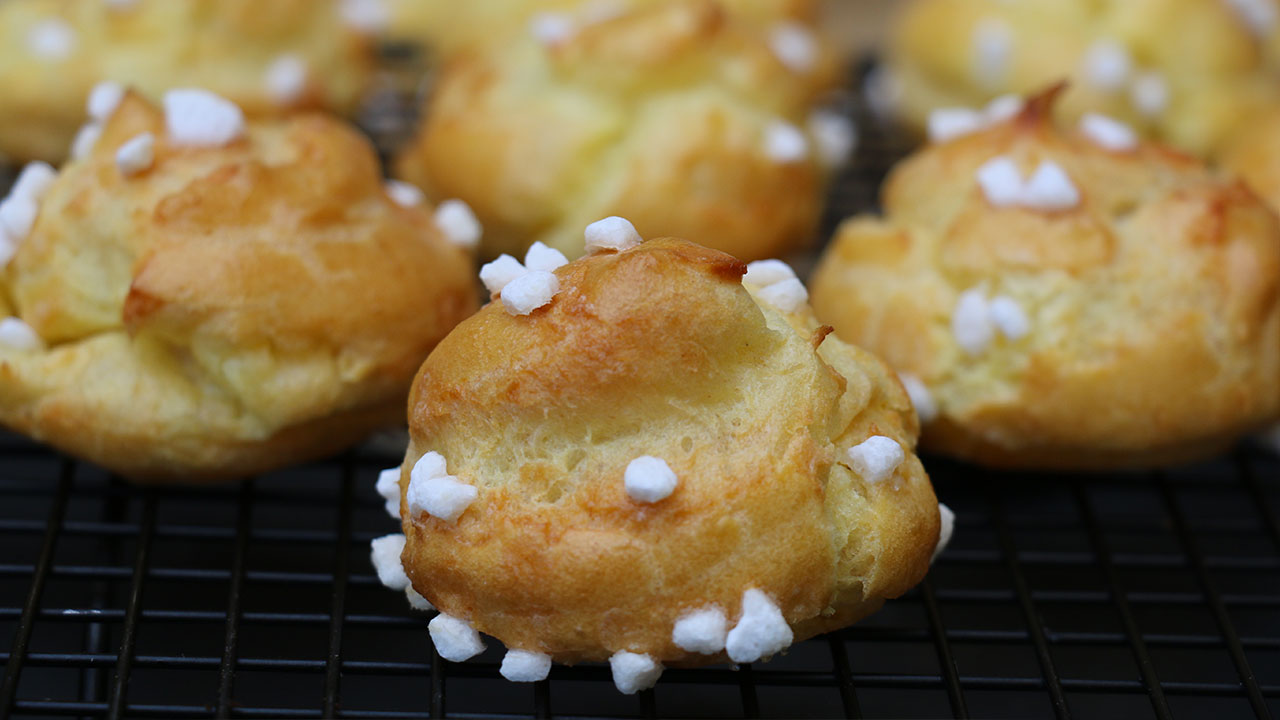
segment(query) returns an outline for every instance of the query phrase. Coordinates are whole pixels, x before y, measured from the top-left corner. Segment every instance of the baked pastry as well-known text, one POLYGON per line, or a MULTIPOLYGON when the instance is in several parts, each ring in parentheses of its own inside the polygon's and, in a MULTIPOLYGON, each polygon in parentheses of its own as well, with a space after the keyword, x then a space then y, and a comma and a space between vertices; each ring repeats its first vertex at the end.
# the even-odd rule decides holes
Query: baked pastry
POLYGON ((129 477, 149 481, 198 481, 241 476, 333 452, 401 416, 413 372, 441 336, 476 308, 469 251, 446 240, 426 207, 403 207, 385 191, 377 159, 367 140, 339 120, 312 114, 246 124, 236 105, 203 90, 167 93, 163 112, 130 92, 107 114, 100 136, 84 156, 57 173, 41 163, 29 166, 0 207, 0 290, 7 316, 0 328, 0 423, 129 477))
POLYGON ((416 139, 397 161, 398 176, 425 189, 432 198, 460 198, 472 206, 485 228, 483 254, 519 253, 537 240, 573 256, 581 252, 580 229, 599 216, 627 216, 643 234, 697 237, 705 244, 748 260, 771 256, 809 240, 821 208, 824 158, 835 164, 853 145, 852 127, 840 117, 810 111, 828 65, 815 39, 807 60, 787 66, 758 33, 736 22, 711 0, 675 0, 580 28, 571 36, 552 41, 521 31, 498 47, 460 54, 441 72, 416 139))
MULTIPOLYGON (((903 387, 878 359, 842 342, 814 321, 799 280, 778 261, 748 266, 725 254, 673 238, 643 242, 628 222, 613 217, 587 228, 588 256, 567 265, 541 247, 502 283, 486 273, 499 298, 457 327, 423 364, 410 397, 410 443, 405 461, 388 485, 404 529, 403 579, 442 612, 429 626, 438 651, 448 660, 463 661, 483 648, 478 632, 492 635, 510 648, 501 672, 512 681, 541 680, 551 662, 610 661, 619 690, 630 693, 651 685, 665 665, 693 666, 722 661, 750 662, 778 653, 794 641, 850 624, 920 581, 940 538, 939 509, 925 472, 914 452, 917 422, 903 387), (508 300, 509 293, 527 296, 534 285, 553 289, 531 309, 508 300)), ((393 535, 373 560, 385 567, 401 539, 393 535)))
POLYGON ((1076 130, 1058 130, 1050 119, 1053 92, 1036 98, 1012 119, 918 152, 894 169, 883 190, 884 217, 855 217, 842 224, 813 277, 813 304, 818 317, 846 339, 876 353, 903 375, 926 421, 925 448, 990 465, 1092 468, 1165 464, 1207 455, 1280 412, 1280 222, 1242 182, 1216 174, 1188 156, 1138 140, 1134 131, 1102 116, 1088 116, 1076 130))
POLYGON ((900 116, 922 130, 928 125, 931 113, 941 108, 978 108, 1003 94, 1026 94, 1067 78, 1071 85, 1056 107, 1060 120, 1074 124, 1085 112, 1099 112, 1127 123, 1144 135, 1200 155, 1212 154, 1231 138, 1241 119, 1280 96, 1275 71, 1267 65, 1263 43, 1243 6, 1260 0, 1043 0, 1005 3, 999 0, 919 0, 909 5, 896 25, 889 45, 887 74, 878 86, 900 116))
MULTIPOLYGON (((597 22, 631 10, 661 3, 665 0, 470 0, 463 2, 448 0, 387 0, 385 33, 392 38, 418 42, 447 57, 464 48, 489 42, 520 27, 529 26, 541 32, 571 31, 576 24, 597 22)), ((719 0, 722 6, 734 14, 750 21, 767 25, 797 22, 812 24, 818 20, 817 0, 719 0)))
POLYGON ((1238 174, 1276 211, 1280 213, 1280 107, 1252 118, 1245 123, 1218 159, 1224 168, 1238 174))
POLYGON ((305 108, 353 110, 372 70, 372 47, 362 34, 343 23, 336 0, 138 0, 115 2, 64 0, 7 0, 0 7, 0 153, 16 160, 43 159, 52 162, 63 160, 85 115, 85 98, 96 83, 109 80, 132 86, 153 98, 174 87, 205 87, 231 99, 252 116, 305 108))

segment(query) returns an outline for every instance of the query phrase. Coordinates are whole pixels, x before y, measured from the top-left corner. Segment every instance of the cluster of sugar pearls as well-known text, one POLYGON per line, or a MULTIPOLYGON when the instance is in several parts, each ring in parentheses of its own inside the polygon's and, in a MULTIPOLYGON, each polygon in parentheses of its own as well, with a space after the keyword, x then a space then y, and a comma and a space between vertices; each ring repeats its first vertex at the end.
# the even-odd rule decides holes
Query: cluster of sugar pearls
MULTIPOLYGON (((1080 65, 1086 82, 1102 91, 1114 93, 1124 90, 1127 84, 1131 103, 1144 117, 1153 118, 1163 113, 1169 103, 1169 92, 1168 85, 1163 75, 1153 70, 1138 71, 1129 49, 1123 43, 1111 38, 1100 38, 1087 48, 1080 65)), ((1269 4, 1271 0, 1261 0, 1269 4)), ((1253 0, 1240 0, 1247 3, 1253 0)))
POLYGON ((942 143, 967 135, 975 133, 1006 121, 1019 113, 1024 106, 1022 99, 1015 95, 1003 95, 993 100, 980 110, 963 107, 938 108, 931 113, 927 122, 929 140, 934 143, 942 143))
POLYGON ((899 372, 898 376, 909 396, 921 423, 930 423, 938 416, 938 409, 936 401, 927 386, 919 376, 908 372, 899 372))
POLYGON ((559 281, 552 271, 568 263, 567 258, 560 252, 538 241, 527 250, 523 264, 510 255, 504 254, 481 268, 479 277, 491 295, 499 296, 505 310, 512 315, 529 315, 532 311, 549 304, 560 289, 559 281))
POLYGON ((1016 164, 1009 156, 1001 155, 986 162, 976 171, 976 179, 988 203, 997 208, 1016 207, 1045 211, 1067 210, 1078 206, 1081 199, 1080 193, 1064 170, 1055 161, 1043 160, 1025 183, 1016 164))
MULTIPOLYGON (((433 215, 433 223, 449 242, 469 250, 476 250, 483 233, 482 225, 468 204, 458 199, 446 199, 437 206, 433 215)), ((426 197, 422 190, 413 184, 397 180, 387 180, 383 186, 389 198, 399 206, 408 208, 421 206, 425 203, 426 197)))
POLYGON ((447 474, 445 458, 432 450, 417 460, 410 474, 410 482, 406 492, 406 500, 411 519, 424 512, 448 523, 454 523, 478 497, 477 487, 462 482, 456 477, 447 474))
POLYGON ((900 444, 895 440, 886 436, 877 435, 869 438, 855 446, 848 449, 847 454, 851 468, 867 483, 880 483, 890 478, 905 459, 905 454, 900 444))
POLYGON ((953 312, 951 320, 952 333, 960 347, 970 356, 977 356, 983 353, 994 339, 997 330, 1010 341, 1017 341, 1030 332, 1030 320, 1017 301, 1007 295, 998 295, 989 301, 981 288, 972 288, 960 294, 953 312))
POLYGON ((1126 152, 1136 149, 1138 145, 1138 136, 1128 125, 1112 118, 1096 113, 1086 113, 1080 118, 1079 127, 1081 133, 1096 145, 1106 150, 1114 152, 1126 152))
MULTIPOLYGON (((433 605, 413 588, 404 572, 400 557, 407 539, 401 533, 381 537, 371 543, 371 560, 381 582, 390 589, 397 590, 403 587, 408 604, 414 609, 424 611, 434 610, 433 605)), ((386 500, 385 509, 393 519, 399 520, 399 487, 400 467, 395 467, 380 472, 376 482, 376 491, 386 500)))
POLYGON ((9 194, 0 204, 0 268, 6 266, 16 252, 19 244, 25 240, 30 233, 38 216, 41 202, 56 178, 58 173, 47 163, 37 161, 26 165, 14 183, 9 194))
POLYGON ((753 588, 745 591, 742 597, 740 616, 735 626, 726 636, 725 647, 729 657, 734 663, 750 663, 777 653, 789 646, 793 639, 793 633, 778 607, 771 598, 762 591, 753 588))
POLYGON ((744 284, 757 288, 756 296, 765 303, 783 312, 791 313, 800 310, 808 300, 808 293, 802 282, 797 277, 791 267, 781 260, 770 259, 748 263, 747 271, 742 280, 744 284))
POLYGON ((674 491, 678 482, 677 476, 663 459, 651 456, 642 456, 630 461, 624 473, 624 481, 625 491, 632 500, 643 503, 656 503, 670 496, 674 491))
MULTIPOLYGON (((741 663, 753 662, 781 651, 792 643, 793 633, 777 605, 763 591, 754 588, 746 590, 742 596, 740 617, 732 630, 727 630, 727 619, 723 610, 714 605, 687 612, 677 619, 672 631, 672 642, 683 650, 703 654, 714 654, 726 650, 732 662, 741 663)), ((614 681, 620 691, 629 694, 652 686, 661 674, 662 665, 649 656, 630 652, 618 652, 611 659, 614 681)))
POLYGON ((101 135, 103 126, 119 105, 125 93, 125 86, 113 81, 102 81, 94 86, 88 96, 86 105, 89 121, 81 127, 73 141, 70 154, 73 160, 83 159, 89 154, 101 135))
POLYGON ((176 146, 203 147, 217 147, 225 145, 239 138, 245 133, 246 127, 243 112, 236 104, 212 92, 197 88, 182 88, 168 91, 163 98, 164 115, 169 142, 176 146))
POLYGON ((404 570, 401 558, 406 542, 406 536, 398 533, 375 538, 371 543, 371 561, 380 582, 389 589, 397 591, 403 591, 410 586, 410 582, 404 570))

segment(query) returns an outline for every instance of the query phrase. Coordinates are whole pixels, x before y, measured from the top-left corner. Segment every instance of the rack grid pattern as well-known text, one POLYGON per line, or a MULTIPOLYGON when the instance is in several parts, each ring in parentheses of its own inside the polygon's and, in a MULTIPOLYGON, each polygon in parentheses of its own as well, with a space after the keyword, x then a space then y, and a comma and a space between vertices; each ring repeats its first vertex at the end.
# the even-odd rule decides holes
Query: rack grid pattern
MULTIPOLYGON (((1211 463, 1160 472, 1081 475, 990 472, 937 459, 926 459, 940 497, 959 513, 956 539, 920 586, 853 628, 798 644, 768 664, 667 671, 656 689, 631 697, 615 693, 607 666, 554 667, 549 680, 529 685, 508 684, 496 672, 502 650, 495 645, 468 664, 443 663, 430 647, 424 615, 378 584, 368 560, 368 540, 396 529, 372 488, 377 471, 400 460, 370 446, 324 461, 216 488, 138 488, 12 434, 0 437, 0 717, 597 717, 824 717, 1271 718, 1280 706, 1280 459, 1247 445, 1211 463)), ((863 144, 857 164, 836 182, 825 230, 851 211, 874 207, 876 187, 905 145, 860 110, 863 144)))
POLYGON ((930 465, 941 496, 959 512, 956 540, 921 586, 854 628, 801 643, 771 663, 667 672, 657 688, 633 698, 616 694, 606 666, 554 667, 550 680, 530 686, 509 684, 498 676, 499 647, 466 664, 441 662, 427 641, 426 616, 409 610, 400 595, 380 588, 367 559, 367 541, 394 529, 372 487, 377 471, 395 460, 367 451, 214 489, 138 489, 11 435, 0 436, 0 634, 10 637, 0 689, 0 715, 91 717, 1074 717, 1271 717, 1280 707, 1280 460, 1246 447, 1214 463, 1166 472, 1099 476, 996 474, 937 460, 930 465))

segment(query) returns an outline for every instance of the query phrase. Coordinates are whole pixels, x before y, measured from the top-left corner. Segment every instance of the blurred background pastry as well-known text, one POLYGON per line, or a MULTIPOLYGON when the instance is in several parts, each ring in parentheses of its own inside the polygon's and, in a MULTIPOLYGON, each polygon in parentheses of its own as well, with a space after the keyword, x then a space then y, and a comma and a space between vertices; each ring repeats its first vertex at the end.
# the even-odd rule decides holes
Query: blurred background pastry
POLYGON ((1280 105, 1269 112, 1262 113, 1255 117, 1238 132, 1227 145, 1220 159, 1224 169, 1239 174, 1275 211, 1280 212, 1280 105))
POLYGON ((229 98, 250 115, 270 114, 300 108, 322 108, 343 112, 353 111, 367 85, 373 62, 373 47, 361 29, 345 19, 337 0, 154 0, 6 0, 0 3, 0 153, 15 161, 39 159, 55 162, 62 160, 86 114, 85 99, 96 82, 110 80, 129 85, 155 97, 174 87, 203 87, 229 98))
MULTIPOLYGON (((447 57, 462 49, 499 40, 513 30, 531 25, 549 28, 556 24, 567 27, 575 23, 602 21, 633 10, 660 4, 666 0, 469 0, 462 2, 447 0, 383 0, 388 19, 384 34, 393 39, 418 43, 439 56, 447 57)), ((737 16, 764 25, 793 21, 812 24, 818 19, 819 0, 721 0, 722 5, 737 16)))
POLYGON ((581 228, 600 216, 627 216, 644 235, 686 235, 747 260, 776 255, 812 240, 821 207, 825 175, 848 155, 855 138, 847 119, 821 111, 816 102, 839 80, 838 63, 815 34, 796 24, 786 40, 774 43, 765 29, 739 19, 712 0, 643 3, 642 9, 597 22, 577 21, 555 32, 522 25, 493 45, 460 53, 443 68, 427 101, 418 135, 397 161, 397 175, 424 188, 432 199, 461 198, 473 208, 486 230, 483 253, 520 252, 537 240, 575 256, 581 249, 581 228))
POLYGON ((884 217, 855 217, 842 224, 812 280, 815 312, 845 339, 877 353, 902 375, 925 422, 925 448, 986 464, 1034 467, 1097 467, 1174 463, 1219 450, 1280 413, 1280 220, 1240 181, 1211 171, 1198 161, 1159 145, 1141 142, 1134 131, 1113 119, 1091 114, 1078 125, 1061 131, 1050 122, 1052 92, 1038 97, 1012 118, 927 147, 897 165, 883 189, 884 217))
POLYGON ((403 417, 405 397, 415 370, 438 339, 475 309, 470 250, 450 241, 412 188, 386 188, 369 141, 339 120, 312 113, 247 123, 237 105, 204 90, 170 91, 161 109, 134 94, 104 85, 94 93, 102 118, 95 134, 60 174, 41 162, 27 166, 0 209, 0 413, 2 424, 134 479, 188 482, 237 477, 329 454, 403 417))
POLYGON ((562 258, 519 276, 553 284, 535 309, 517 313, 508 294, 526 295, 527 287, 497 286, 497 299, 458 326, 429 357, 416 379, 410 403, 411 444, 391 496, 404 528, 403 564, 413 588, 443 613, 431 625, 438 653, 455 662, 480 652, 479 632, 496 637, 514 653, 542 658, 541 678, 551 663, 610 659, 617 688, 628 693, 653 685, 663 666, 763 660, 802 638, 847 625, 919 582, 940 542, 939 506, 914 450, 917 422, 905 392, 883 362, 837 339, 813 319, 799 282, 781 262, 750 267, 727 255, 671 237, 642 242, 628 222, 612 217, 586 231, 596 252, 565 266, 562 258))
POLYGON ((931 112, 944 108, 980 109, 1001 95, 1031 93, 1048 84, 1069 78, 1071 86, 1055 108, 1061 120, 1072 124, 1087 112, 1099 112, 1126 122, 1144 135, 1201 155, 1214 154, 1252 114, 1280 99, 1280 66, 1268 62, 1267 40, 1276 29, 1274 0, 1037 0, 1033 2, 1006 2, 999 0, 918 0, 904 4, 887 49, 887 64, 877 83, 880 99, 896 115, 922 132, 929 125, 931 112))

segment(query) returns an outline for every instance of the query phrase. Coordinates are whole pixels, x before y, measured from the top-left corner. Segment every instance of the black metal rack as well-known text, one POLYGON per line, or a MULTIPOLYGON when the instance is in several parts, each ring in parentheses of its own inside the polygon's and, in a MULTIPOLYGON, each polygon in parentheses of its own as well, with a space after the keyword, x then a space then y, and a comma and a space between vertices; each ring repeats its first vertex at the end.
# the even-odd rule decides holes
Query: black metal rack
MULTIPOLYGON (((0 716, 129 717, 892 717, 1270 718, 1280 708, 1280 459, 1247 446, 1211 463, 1155 473, 1080 475, 997 473, 935 459, 926 461, 940 496, 959 514, 955 540, 922 585, 855 627, 798 644, 772 663, 667 671, 656 689, 631 698, 615 692, 607 666, 554 667, 548 681, 527 685, 508 684, 497 672, 502 650, 495 646, 464 665, 439 661, 425 632, 429 616, 409 610, 402 595, 382 589, 368 564, 368 540, 396 529, 372 488, 377 471, 400 460, 369 448, 218 488, 138 488, 10 434, 0 434, 0 643, 0 716)), ((904 147, 863 111, 860 160, 836 182, 827 223, 874 204, 879 180, 904 147)))
POLYGON ((607 666, 555 667, 549 680, 530 686, 509 684, 498 675, 499 647, 464 665, 438 661, 427 638, 427 616, 409 611, 401 595, 381 589, 368 563, 367 542, 394 529, 371 486, 378 470, 396 460, 364 451, 217 489, 139 489, 11 435, 0 436, 0 636, 11 637, 0 687, 0 711, 23 716, 114 717, 845 717, 1271 717, 1280 707, 1280 460, 1247 448, 1212 463, 1167 472, 1095 476, 994 473, 942 461, 929 463, 940 495, 959 513, 956 540, 921 586, 854 628, 804 642, 766 665, 667 671, 656 689, 631 698, 614 692, 607 666))

